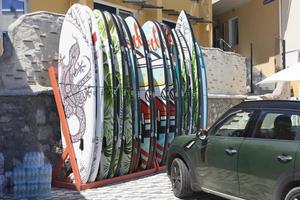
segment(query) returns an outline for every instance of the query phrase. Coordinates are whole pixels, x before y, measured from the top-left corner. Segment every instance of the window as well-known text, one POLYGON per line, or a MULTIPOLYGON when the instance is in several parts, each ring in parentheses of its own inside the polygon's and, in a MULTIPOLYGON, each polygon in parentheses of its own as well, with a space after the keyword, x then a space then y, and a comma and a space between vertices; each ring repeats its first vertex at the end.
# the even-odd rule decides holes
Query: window
POLYGON ((25 5, 24 0, 2 0, 2 11, 5 12, 24 12, 25 8, 25 5))
POLYGON ((102 10, 103 11, 107 11, 111 13, 119 15, 123 18, 125 19, 125 18, 129 16, 133 16, 133 12, 129 10, 125 9, 127 8, 120 7, 116 5, 104 2, 99 3, 95 2, 94 5, 94 9, 102 10))
POLYGON ((217 126, 220 128, 216 128, 215 135, 216 136, 222 136, 237 137, 241 137, 245 136, 245 130, 250 119, 253 113, 252 111, 238 111, 228 116, 221 124, 221 125, 217 126))
POLYGON ((224 50, 224 23, 220 24, 219 24, 215 26, 214 27, 213 31, 214 47, 219 48, 224 50))
POLYGON ((132 12, 126 11, 127 10, 118 9, 118 15, 119 15, 124 19, 129 16, 133 16, 132 12))
POLYGON ((300 140, 300 114, 287 112, 269 112, 263 114, 261 122, 258 129, 255 134, 256 139, 257 138, 271 139, 288 140, 300 140))
POLYGON ((229 20, 229 43, 231 47, 233 47, 239 44, 239 31, 238 31, 239 29, 238 18, 236 17, 229 20))
POLYGON ((0 31, 8 31, 8 26, 16 20, 17 18, 25 13, 26 13, 26 6, 27 1, 25 0, 0 0, 0 18, 1 16, 0 25, 0 31))
POLYGON ((111 13, 115 14, 117 13, 117 9, 116 8, 111 6, 98 3, 94 3, 94 9, 97 9, 103 11, 107 11, 111 13))

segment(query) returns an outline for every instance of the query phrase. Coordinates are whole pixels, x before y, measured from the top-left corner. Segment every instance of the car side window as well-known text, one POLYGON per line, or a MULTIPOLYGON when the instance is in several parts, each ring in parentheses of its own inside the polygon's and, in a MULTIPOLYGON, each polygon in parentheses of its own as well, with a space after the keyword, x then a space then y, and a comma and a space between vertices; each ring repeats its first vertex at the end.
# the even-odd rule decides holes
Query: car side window
POLYGON ((255 138, 273 139, 284 140, 300 140, 300 113, 288 112, 265 112, 262 116, 261 122, 256 132, 255 133, 255 138))
POLYGON ((250 119, 253 113, 252 111, 238 111, 228 116, 215 130, 215 136, 237 137, 244 137, 245 133, 245 130, 250 119))

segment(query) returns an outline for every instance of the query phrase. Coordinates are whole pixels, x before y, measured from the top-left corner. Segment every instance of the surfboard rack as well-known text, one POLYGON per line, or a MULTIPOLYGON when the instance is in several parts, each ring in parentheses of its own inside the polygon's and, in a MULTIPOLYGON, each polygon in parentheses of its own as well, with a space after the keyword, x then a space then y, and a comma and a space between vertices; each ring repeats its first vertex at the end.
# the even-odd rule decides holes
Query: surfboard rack
POLYGON ((66 146, 61 155, 60 159, 53 168, 52 179, 52 186, 56 187, 63 188, 71 189, 79 191, 100 187, 107 185, 139 178, 145 176, 165 171, 165 166, 159 166, 159 165, 156 159, 154 159, 153 164, 151 169, 141 170, 136 172, 121 176, 111 178, 84 184, 81 182, 79 170, 76 160, 74 151, 67 122, 64 111, 61 97, 58 86, 57 77, 58 72, 57 67, 48 67, 48 73, 50 78, 50 82, 52 87, 55 101, 58 113, 61 126, 64 136, 66 142, 66 146), (70 167, 74 175, 74 181, 70 182, 66 177, 60 178, 61 173, 60 173, 64 166, 64 164, 67 158, 69 157, 70 167))

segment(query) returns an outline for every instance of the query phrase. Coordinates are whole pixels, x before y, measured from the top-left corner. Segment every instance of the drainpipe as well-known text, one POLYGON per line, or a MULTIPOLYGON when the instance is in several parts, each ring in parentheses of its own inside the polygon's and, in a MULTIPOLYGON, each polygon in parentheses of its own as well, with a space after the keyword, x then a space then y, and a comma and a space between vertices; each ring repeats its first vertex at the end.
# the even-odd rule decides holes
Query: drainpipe
POLYGON ((253 43, 250 43, 250 93, 254 93, 253 80, 253 43))

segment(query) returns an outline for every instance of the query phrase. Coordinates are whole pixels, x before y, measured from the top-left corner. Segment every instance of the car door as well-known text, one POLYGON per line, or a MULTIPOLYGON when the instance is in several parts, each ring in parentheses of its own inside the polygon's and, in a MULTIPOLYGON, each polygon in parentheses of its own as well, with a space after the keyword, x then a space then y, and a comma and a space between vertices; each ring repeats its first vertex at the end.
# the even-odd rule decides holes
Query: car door
POLYGON ((300 118, 300 113, 292 111, 281 111, 265 110, 260 113, 259 119, 253 132, 253 136, 250 138, 246 138, 241 146, 238 162, 238 171, 240 190, 240 196, 246 199, 265 200, 272 200, 276 199, 276 193, 286 181, 293 178, 295 155, 299 145, 299 141, 296 140, 299 126, 297 122, 300 118))
POLYGON ((231 195, 238 195, 239 193, 238 183, 237 164, 237 160, 240 146, 244 139, 244 137, 247 133, 247 128, 254 111, 240 110, 236 110, 226 115, 214 126, 209 130, 205 152, 205 156, 202 163, 202 180, 204 188, 213 190, 231 195))

